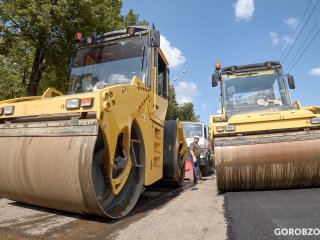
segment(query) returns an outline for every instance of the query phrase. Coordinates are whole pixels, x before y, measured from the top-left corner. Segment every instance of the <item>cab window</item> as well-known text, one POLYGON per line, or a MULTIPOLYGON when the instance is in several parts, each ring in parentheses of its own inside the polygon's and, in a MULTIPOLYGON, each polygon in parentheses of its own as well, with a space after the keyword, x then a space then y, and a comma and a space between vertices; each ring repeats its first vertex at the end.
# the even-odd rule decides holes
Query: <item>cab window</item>
POLYGON ((156 83, 157 81, 157 87, 156 85, 157 90, 156 90, 158 95, 166 99, 167 99, 167 66, 164 60, 158 52, 157 48, 155 51, 155 66, 159 67, 158 68, 157 77, 156 83))

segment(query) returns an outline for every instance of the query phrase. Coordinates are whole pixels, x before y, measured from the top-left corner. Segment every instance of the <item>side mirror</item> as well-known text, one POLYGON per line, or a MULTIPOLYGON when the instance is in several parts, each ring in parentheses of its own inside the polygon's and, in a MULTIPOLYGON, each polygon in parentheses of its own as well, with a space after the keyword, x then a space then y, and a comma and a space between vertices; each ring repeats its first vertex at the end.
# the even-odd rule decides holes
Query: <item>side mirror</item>
POLYGON ((288 83, 290 89, 295 89, 295 85, 294 78, 292 75, 288 75, 287 77, 288 83))
POLYGON ((220 74, 217 72, 215 72, 212 76, 212 87, 214 87, 218 86, 220 78, 220 74))
POLYGON ((160 31, 156 30, 154 30, 153 32, 152 30, 151 37, 151 46, 156 48, 160 47, 160 31))

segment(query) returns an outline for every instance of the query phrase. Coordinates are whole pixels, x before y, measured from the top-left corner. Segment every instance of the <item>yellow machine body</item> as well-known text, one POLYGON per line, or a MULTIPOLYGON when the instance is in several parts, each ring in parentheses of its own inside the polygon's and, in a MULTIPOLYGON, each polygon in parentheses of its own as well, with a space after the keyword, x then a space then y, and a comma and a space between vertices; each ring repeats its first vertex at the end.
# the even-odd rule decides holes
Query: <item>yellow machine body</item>
POLYGON ((227 117, 225 106, 222 106, 222 114, 210 116, 210 141, 214 147, 217 181, 219 191, 249 190, 280 189, 295 188, 315 187, 320 185, 320 148, 318 147, 320 142, 320 124, 317 120, 320 116, 320 106, 302 107, 298 100, 290 105, 286 110, 269 109, 244 113, 236 113, 227 117))
MULTIPOLYGON (((52 208, 80 213, 97 215, 118 218, 128 214, 134 206, 144 186, 150 185, 168 175, 164 171, 164 152, 169 151, 175 152, 178 163, 177 170, 174 174, 178 175, 176 180, 181 184, 182 172, 184 166, 186 146, 181 123, 176 120, 173 124, 175 133, 174 137, 179 146, 167 146, 164 133, 165 117, 168 104, 167 99, 158 95, 157 72, 158 68, 153 61, 155 57, 161 57, 167 71, 168 63, 160 49, 155 47, 150 47, 149 55, 150 65, 146 71, 150 74, 151 84, 147 87, 143 81, 135 75, 128 84, 117 84, 94 91, 64 95, 53 89, 49 89, 41 96, 12 99, 0 102, 0 147, 2 154, 0 158, 0 196, 27 203, 52 208), (67 100, 74 100, 80 104, 88 101, 92 104, 77 107, 73 110, 67 107, 67 100), (7 114, 4 109, 12 109, 12 113, 7 114)), ((168 92, 168 73, 165 78, 164 92, 168 92)), ((137 29, 143 31, 148 33, 149 29, 137 29)), ((127 33, 126 38, 131 38, 127 33)))

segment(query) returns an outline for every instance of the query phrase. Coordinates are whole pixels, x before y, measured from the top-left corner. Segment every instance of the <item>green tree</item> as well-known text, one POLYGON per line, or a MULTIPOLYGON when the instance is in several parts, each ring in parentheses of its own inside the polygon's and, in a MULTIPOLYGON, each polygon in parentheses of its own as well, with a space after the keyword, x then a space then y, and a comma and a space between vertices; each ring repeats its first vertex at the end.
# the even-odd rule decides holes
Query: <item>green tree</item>
MULTIPOLYGON (((9 52, 5 55, 0 55, 0 87, 1 91, 0 92, 0 100, 11 98, 15 98, 23 96, 25 94, 25 90, 28 82, 30 70, 31 60, 32 57, 30 51, 23 51, 26 47, 26 43, 23 41, 16 43, 18 44, 17 48, 14 48, 9 52)), ((1 40, 0 43, 1 46, 1 40)))
POLYGON ((173 85, 169 85, 168 103, 168 107, 166 115, 166 120, 171 120, 179 118, 179 114, 178 107, 179 107, 178 103, 176 99, 176 95, 175 90, 173 85))
POLYGON ((37 95, 39 88, 42 90, 49 86, 58 87, 62 90, 66 91, 66 83, 68 75, 69 64, 75 52, 74 34, 80 30, 85 36, 111 31, 124 28, 128 24, 136 25, 144 22, 139 22, 137 14, 130 10, 127 16, 121 16, 122 0, 25 0, 2 0, 0 3, 0 54, 7 59, 10 59, 11 69, 14 69, 13 63, 23 67, 13 76, 8 77, 7 81, 11 81, 13 77, 16 83, 18 78, 24 79, 21 86, 26 88, 26 95, 37 95), (23 58, 17 58, 14 56, 23 56, 23 58))
POLYGON ((130 9, 124 18, 124 19, 126 26, 134 26, 136 25, 141 26, 145 26, 149 25, 147 21, 143 20, 144 21, 139 21, 139 14, 135 14, 133 10, 131 9, 130 9))
POLYGON ((179 119, 182 121, 186 121, 197 122, 201 119, 198 118, 200 117, 195 115, 194 107, 193 103, 189 102, 188 103, 184 103, 179 105, 178 109, 179 113, 179 119))
POLYGON ((183 103, 179 104, 176 99, 176 95, 175 90, 173 85, 169 85, 168 107, 168 108, 166 116, 166 120, 176 119, 178 118, 182 121, 187 121, 196 122, 200 121, 200 115, 196 116, 193 103, 189 102, 187 103, 183 103))
POLYGON ((5 78, 3 77, 0 78, 0 100, 19 97, 19 96, 23 95, 24 91, 24 87, 21 79, 21 75, 23 71, 23 67, 22 67, 14 62, 10 59, 3 56, 0 56, 0 66, 1 64, 0 72, 0 76, 6 76, 5 78))

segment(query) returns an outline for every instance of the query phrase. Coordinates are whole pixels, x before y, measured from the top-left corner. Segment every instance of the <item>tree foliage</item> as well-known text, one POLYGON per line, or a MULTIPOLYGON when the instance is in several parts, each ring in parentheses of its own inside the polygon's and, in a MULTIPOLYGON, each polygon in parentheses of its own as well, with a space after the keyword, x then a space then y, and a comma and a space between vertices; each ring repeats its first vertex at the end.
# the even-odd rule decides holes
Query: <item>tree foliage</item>
POLYGON ((130 9, 124 18, 124 19, 126 26, 134 26, 136 25, 141 26, 145 26, 149 25, 147 21, 143 20, 144 21, 139 21, 139 14, 135 14, 132 9, 130 9))
POLYGON ((175 90, 173 85, 169 85, 168 108, 166 118, 166 120, 176 119, 179 118, 179 120, 184 121, 198 122, 201 118, 199 116, 195 115, 194 107, 193 103, 189 102, 187 103, 183 103, 179 104, 176 99, 176 95, 175 90))
POLYGON ((6 74, 2 76, 0 84, 5 87, 7 93, 1 93, 0 98, 5 98, 13 96, 16 97, 24 95, 37 95, 39 90, 42 91, 48 86, 55 87, 62 91, 66 90, 70 61, 75 52, 74 34, 79 31, 85 36, 121 29, 128 25, 137 25, 147 23, 145 22, 139 22, 139 15, 130 10, 126 16, 121 16, 122 0, 4 0, 0 2, 0 48, 1 62, 5 61, 6 68, 2 69, 6 74))
MULTIPOLYGON (((74 34, 79 31, 85 36, 97 34, 125 28, 126 26, 139 25, 148 25, 147 21, 139 21, 139 15, 130 9, 125 16, 121 16, 122 0, 2 0, 0 3, 0 62, 1 66, 0 71, 0 99, 14 98, 29 95, 37 95, 45 91, 49 87, 53 87, 66 93, 68 80, 70 62, 76 51, 74 38, 74 34)), ((188 121, 196 121, 197 117, 195 115, 192 103, 179 104, 176 99, 174 87, 170 85, 169 104, 167 115, 167 119, 178 119, 188 121)))
POLYGON ((179 114, 178 109, 179 105, 176 99, 176 95, 175 90, 173 85, 169 85, 168 105, 168 107, 166 115, 166 120, 171 120, 179 118, 179 114))

